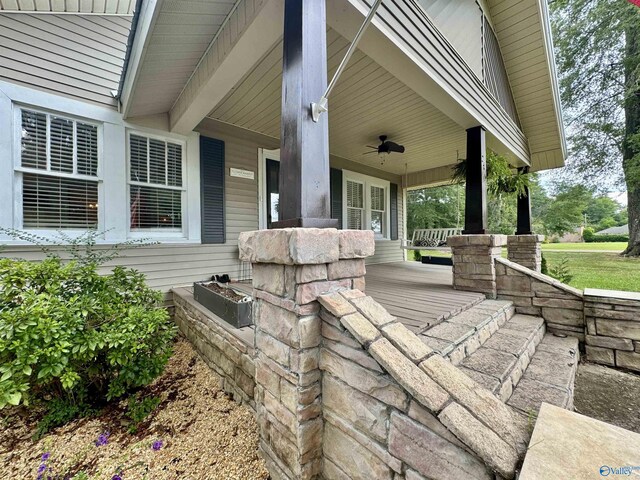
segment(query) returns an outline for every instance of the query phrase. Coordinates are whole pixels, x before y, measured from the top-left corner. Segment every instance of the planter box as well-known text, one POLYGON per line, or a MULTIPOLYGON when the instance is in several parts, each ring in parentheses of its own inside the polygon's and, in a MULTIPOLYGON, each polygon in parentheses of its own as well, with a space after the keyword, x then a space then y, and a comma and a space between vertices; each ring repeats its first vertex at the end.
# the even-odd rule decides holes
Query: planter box
POLYGON ((194 299, 199 303, 216 315, 234 327, 239 328, 252 325, 252 306, 253 302, 239 303, 232 300, 211 290, 199 283, 194 283, 194 299))

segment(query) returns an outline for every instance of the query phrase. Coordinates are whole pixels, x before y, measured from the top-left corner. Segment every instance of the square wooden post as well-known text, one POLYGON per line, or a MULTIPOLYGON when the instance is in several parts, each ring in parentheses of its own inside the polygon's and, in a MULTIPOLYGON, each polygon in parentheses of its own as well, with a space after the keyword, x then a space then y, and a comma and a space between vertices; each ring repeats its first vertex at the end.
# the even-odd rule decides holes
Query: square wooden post
POLYGON ((337 227, 338 221, 331 219, 328 129, 328 113, 321 114, 318 122, 314 122, 311 115, 311 103, 319 101, 327 85, 326 40, 326 12, 324 0, 285 0, 284 22, 280 177, 280 220, 273 224, 274 228, 299 227, 337 227))
POLYGON ((465 217, 465 227, 462 234, 477 235, 485 234, 487 230, 487 214, 486 191, 487 190, 485 129, 481 126, 467 129, 467 151, 465 217))

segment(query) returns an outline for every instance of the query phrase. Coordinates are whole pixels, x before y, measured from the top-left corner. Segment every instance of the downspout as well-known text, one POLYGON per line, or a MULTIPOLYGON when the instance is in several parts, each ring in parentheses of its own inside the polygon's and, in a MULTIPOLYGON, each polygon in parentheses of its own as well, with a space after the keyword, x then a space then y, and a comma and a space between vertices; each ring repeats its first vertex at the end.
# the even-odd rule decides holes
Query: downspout
POLYGON ((128 38, 123 67, 119 82, 117 93, 115 97, 118 101, 118 107, 120 111, 121 104, 120 100, 129 64, 132 49, 134 43, 143 0, 136 0, 136 3, 133 16, 131 27, 128 38))

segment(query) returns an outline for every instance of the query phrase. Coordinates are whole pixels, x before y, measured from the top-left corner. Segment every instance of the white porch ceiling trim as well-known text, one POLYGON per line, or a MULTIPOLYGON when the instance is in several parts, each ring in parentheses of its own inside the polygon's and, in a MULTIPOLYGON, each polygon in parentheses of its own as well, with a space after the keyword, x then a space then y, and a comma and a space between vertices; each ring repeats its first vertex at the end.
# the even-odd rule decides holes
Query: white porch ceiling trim
POLYGON ((171 130, 178 133, 186 134, 195 128, 200 122, 241 80, 246 73, 269 51, 283 34, 283 0, 241 0, 220 31, 216 40, 204 55, 187 84, 169 112, 171 130))

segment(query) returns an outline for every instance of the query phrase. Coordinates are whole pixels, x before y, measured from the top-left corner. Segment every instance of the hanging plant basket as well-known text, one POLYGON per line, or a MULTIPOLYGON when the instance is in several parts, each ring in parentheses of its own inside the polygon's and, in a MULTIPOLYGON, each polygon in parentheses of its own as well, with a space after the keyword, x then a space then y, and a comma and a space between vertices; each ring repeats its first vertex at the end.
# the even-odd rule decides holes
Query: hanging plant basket
MULTIPOLYGON (((505 157, 499 155, 492 152, 487 153, 487 187, 490 192, 495 195, 504 194, 516 194, 519 196, 524 196, 529 185, 529 179, 527 175, 520 172, 509 164, 505 157)), ((460 159, 454 168, 453 179, 453 183, 463 183, 466 181, 467 167, 467 159, 460 159)))

